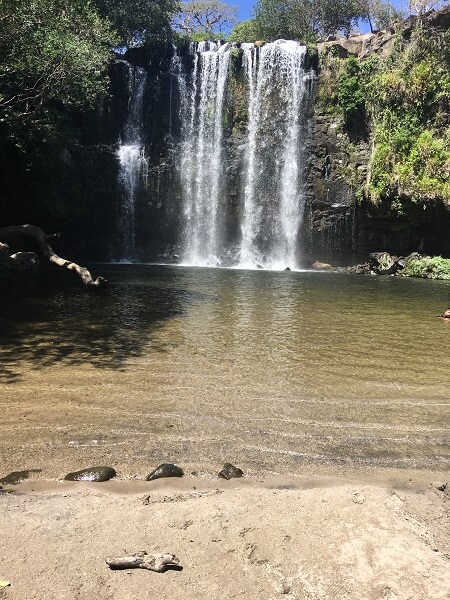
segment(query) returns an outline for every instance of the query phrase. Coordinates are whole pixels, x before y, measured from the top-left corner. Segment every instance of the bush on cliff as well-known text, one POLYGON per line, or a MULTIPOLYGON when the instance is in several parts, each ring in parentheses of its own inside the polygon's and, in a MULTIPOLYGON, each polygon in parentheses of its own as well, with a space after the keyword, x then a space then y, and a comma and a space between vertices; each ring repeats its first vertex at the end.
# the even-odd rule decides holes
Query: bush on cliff
POLYGON ((342 116, 344 127, 349 128, 350 124, 358 121, 360 127, 368 126, 371 132, 373 147, 366 193, 375 202, 387 199, 403 198, 416 202, 441 200, 450 205, 450 32, 433 29, 428 31, 420 19, 408 40, 399 35, 394 51, 387 57, 372 57, 362 60, 352 57, 345 59, 331 56, 322 61, 323 71, 321 77, 324 83, 319 91, 319 109, 323 112, 334 113, 338 110, 342 116))

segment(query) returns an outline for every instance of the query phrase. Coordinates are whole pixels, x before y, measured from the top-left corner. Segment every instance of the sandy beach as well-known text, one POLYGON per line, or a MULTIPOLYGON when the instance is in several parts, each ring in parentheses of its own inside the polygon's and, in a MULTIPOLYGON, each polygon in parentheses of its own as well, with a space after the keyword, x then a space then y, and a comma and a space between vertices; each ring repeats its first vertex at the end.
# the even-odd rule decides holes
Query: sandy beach
POLYGON ((357 599, 444 600, 450 598, 450 492, 437 481, 426 488, 404 489, 348 481, 314 480, 206 481, 192 477, 179 480, 164 479, 153 482, 114 481, 98 484, 38 481, 30 481, 14 486, 16 493, 0 495, 0 579, 7 579, 12 584, 0 591, 0 597, 8 600, 178 598, 185 600, 203 598, 290 599, 357 599), (142 569, 112 571, 105 563, 106 556, 116 557, 142 550, 152 553, 171 552, 179 558, 182 569, 158 573, 142 569))

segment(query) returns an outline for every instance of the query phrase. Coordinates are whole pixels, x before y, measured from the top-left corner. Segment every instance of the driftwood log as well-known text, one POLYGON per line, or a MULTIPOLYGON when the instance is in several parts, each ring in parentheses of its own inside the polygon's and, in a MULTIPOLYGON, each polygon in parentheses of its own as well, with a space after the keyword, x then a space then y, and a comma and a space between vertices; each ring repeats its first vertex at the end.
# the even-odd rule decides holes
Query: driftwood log
POLYGON ((58 256, 50 245, 49 240, 55 238, 60 237, 60 234, 47 235, 43 230, 36 226, 30 225, 19 225, 0 228, 0 265, 21 270, 29 269, 38 264, 38 257, 41 256, 56 266, 75 272, 86 286, 91 289, 98 289, 108 282, 102 277, 97 277, 95 281, 88 269, 58 256), (26 248, 31 247, 36 252, 18 252, 10 255, 10 247, 17 248, 26 248))
POLYGON ((118 569, 141 568, 151 570, 157 572, 164 572, 168 567, 179 565, 179 560, 175 555, 166 553, 164 554, 148 555, 146 551, 141 551, 131 555, 124 556, 117 558, 105 558, 106 562, 111 569, 118 569))

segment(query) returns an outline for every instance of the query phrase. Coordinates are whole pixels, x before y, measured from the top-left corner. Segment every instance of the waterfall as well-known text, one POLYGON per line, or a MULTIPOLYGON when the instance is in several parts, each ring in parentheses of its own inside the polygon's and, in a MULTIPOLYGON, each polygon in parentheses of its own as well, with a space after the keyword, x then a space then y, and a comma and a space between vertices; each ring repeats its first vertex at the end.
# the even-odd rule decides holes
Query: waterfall
POLYGON ((144 69, 136 66, 128 65, 128 113, 117 153, 119 161, 119 181, 121 202, 119 212, 120 255, 122 259, 131 260, 136 258, 136 242, 135 238, 136 230, 135 221, 136 201, 141 181, 145 184, 148 172, 148 165, 142 138, 143 106, 143 99, 147 75, 144 69))
POLYGON ((219 205, 223 197, 223 191, 226 174, 223 156, 223 122, 224 104, 230 65, 230 44, 219 46, 210 42, 200 42, 195 50, 194 65, 188 85, 180 87, 182 119, 182 134, 180 168, 180 176, 185 224, 182 245, 182 258, 184 263, 203 266, 210 265, 215 266, 220 263, 221 231, 219 205))
POLYGON ((304 210, 304 192, 303 143, 306 118, 303 109, 307 82, 311 77, 304 67, 306 48, 297 42, 279 40, 256 49, 254 44, 241 44, 240 48, 212 42, 201 42, 190 46, 191 67, 183 69, 178 59, 177 75, 180 104, 181 135, 178 165, 182 202, 183 221, 181 247, 182 263, 203 266, 230 265, 253 268, 257 265, 272 269, 299 268, 301 243, 299 236, 304 210), (241 153, 238 190, 231 193, 236 197, 234 209, 229 208, 229 166, 226 148, 230 133, 226 128, 230 115, 227 111, 232 104, 231 63, 233 58, 233 78, 236 74, 236 57, 241 57, 242 69, 238 85, 246 96, 248 120, 247 129, 241 133, 242 142, 238 148, 241 153), (236 211, 233 224, 224 223, 231 210, 236 211))
POLYGON ((247 266, 258 264, 272 269, 295 268, 299 267, 298 246, 298 235, 304 211, 302 148, 302 104, 309 75, 304 69, 305 48, 296 42, 279 40, 256 49, 250 44, 243 45, 244 57, 243 64, 247 74, 249 101, 248 147, 244 180, 244 203, 241 227, 240 265, 247 266))

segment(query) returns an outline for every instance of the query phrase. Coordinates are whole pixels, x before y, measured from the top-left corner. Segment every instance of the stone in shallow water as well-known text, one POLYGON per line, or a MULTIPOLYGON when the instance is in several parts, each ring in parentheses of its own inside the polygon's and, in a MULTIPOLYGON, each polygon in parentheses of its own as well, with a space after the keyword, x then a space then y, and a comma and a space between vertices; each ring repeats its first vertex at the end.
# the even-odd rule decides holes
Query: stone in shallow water
POLYGON ((154 480, 159 478, 172 477, 182 477, 184 474, 183 470, 179 467, 173 464, 169 463, 165 463, 160 465, 153 471, 147 476, 146 480, 149 481, 154 480))
POLYGON ((243 470, 238 467, 236 467, 230 463, 226 463, 222 469, 218 474, 219 478, 223 478, 228 480, 232 478, 238 478, 243 476, 243 470))
POLYGON ((72 472, 66 475, 64 479, 70 481, 102 482, 107 481, 116 476, 116 472, 113 468, 105 466, 97 466, 95 467, 90 467, 76 472, 72 472))
POLYGON ((1 484, 11 485, 15 485, 29 478, 30 474, 33 473, 41 472, 41 469, 31 469, 29 470, 19 471, 10 473, 3 478, 0 479, 1 484))

